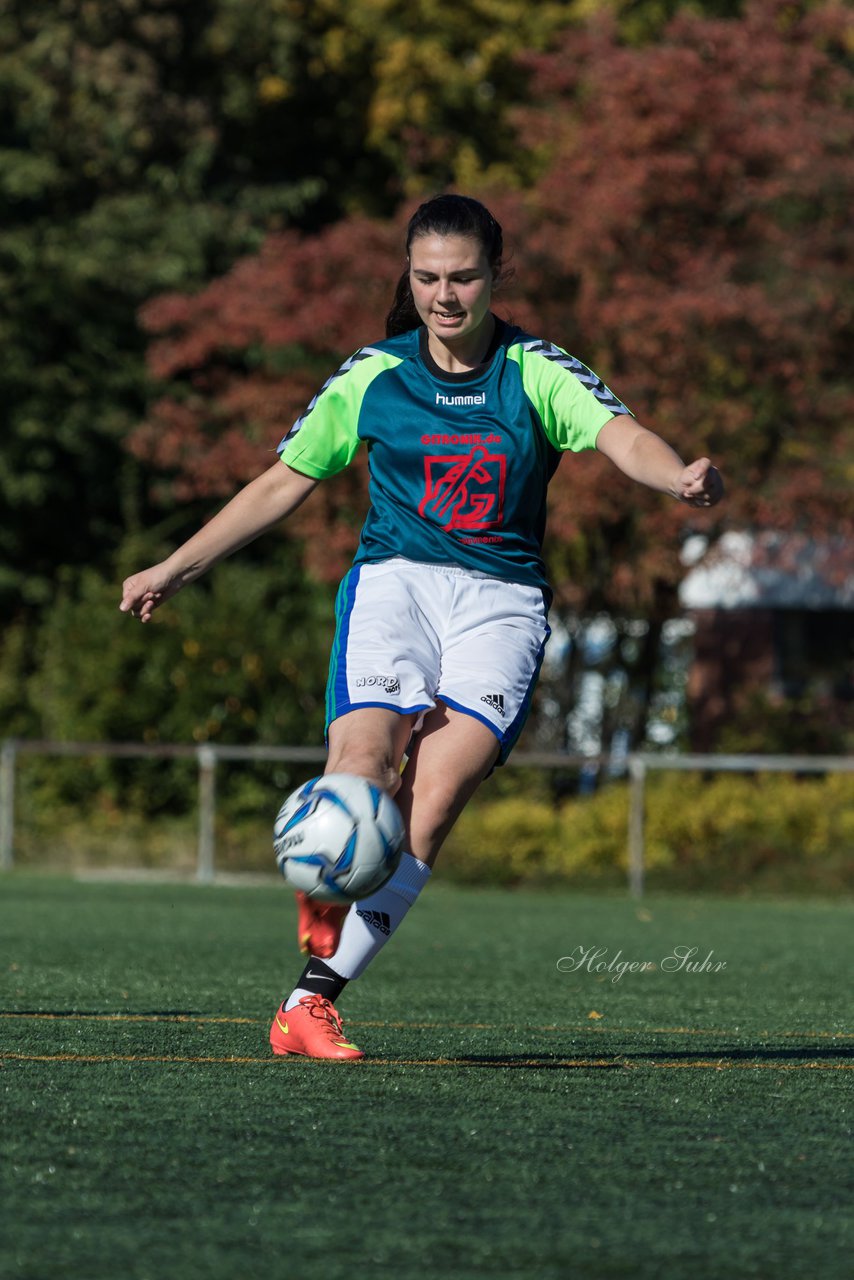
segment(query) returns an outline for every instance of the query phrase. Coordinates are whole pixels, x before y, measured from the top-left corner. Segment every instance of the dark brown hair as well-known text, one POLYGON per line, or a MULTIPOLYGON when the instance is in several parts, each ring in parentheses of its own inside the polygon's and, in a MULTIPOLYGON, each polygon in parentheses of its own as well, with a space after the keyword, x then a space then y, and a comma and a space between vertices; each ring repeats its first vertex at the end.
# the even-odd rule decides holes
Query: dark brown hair
MULTIPOLYGON (((409 258, 412 243, 417 237, 429 234, 466 236, 478 240, 495 275, 500 271, 503 252, 503 235, 501 226, 483 204, 473 198, 459 195, 448 194, 435 197, 420 206, 409 221, 406 238, 406 253, 409 258)), ((386 320, 386 337, 393 337, 418 327, 421 322, 414 304, 410 283, 410 275, 408 265, 397 285, 392 305, 386 320)))

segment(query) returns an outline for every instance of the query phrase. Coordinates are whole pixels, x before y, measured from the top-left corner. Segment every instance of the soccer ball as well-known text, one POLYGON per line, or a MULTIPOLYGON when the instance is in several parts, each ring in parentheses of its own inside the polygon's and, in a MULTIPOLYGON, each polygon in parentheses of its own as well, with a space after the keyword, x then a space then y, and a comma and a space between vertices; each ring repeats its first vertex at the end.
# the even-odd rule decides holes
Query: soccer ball
POLYGON ((346 774, 331 774, 312 779, 292 793, 283 803, 274 824, 274 850, 278 866, 288 883, 316 901, 342 903, 355 901, 370 895, 389 879, 400 861, 404 840, 403 820, 392 798, 362 777, 346 774))

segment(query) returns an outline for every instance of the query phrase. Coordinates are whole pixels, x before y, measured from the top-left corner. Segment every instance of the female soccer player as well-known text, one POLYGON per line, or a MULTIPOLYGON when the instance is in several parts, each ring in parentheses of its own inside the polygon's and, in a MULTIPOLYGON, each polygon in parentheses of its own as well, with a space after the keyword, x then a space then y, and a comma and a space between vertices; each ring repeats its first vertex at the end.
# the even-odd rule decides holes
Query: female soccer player
POLYGON ((363 442, 368 446, 370 504, 354 564, 340 585, 327 692, 328 771, 362 775, 394 795, 407 828, 408 850, 391 880, 374 895, 347 908, 319 908, 302 898, 299 913, 300 943, 310 958, 295 988, 276 1013, 269 1037, 274 1053, 349 1060, 364 1056, 345 1036, 334 1003, 348 981, 358 977, 399 925, 427 881, 443 841, 476 788, 495 765, 506 760, 523 726, 547 642, 549 594, 542 557, 547 487, 563 452, 596 448, 632 479, 698 508, 714 505, 723 497, 722 478, 706 457, 686 465, 660 437, 643 427, 593 372, 560 348, 499 320, 489 308, 502 263, 502 229, 483 204, 466 197, 444 194, 420 206, 408 224, 407 266, 398 284, 384 341, 360 349, 333 374, 279 446, 280 460, 236 495, 221 512, 165 561, 125 580, 121 608, 146 623, 163 601, 295 510, 321 480, 346 468, 363 442))

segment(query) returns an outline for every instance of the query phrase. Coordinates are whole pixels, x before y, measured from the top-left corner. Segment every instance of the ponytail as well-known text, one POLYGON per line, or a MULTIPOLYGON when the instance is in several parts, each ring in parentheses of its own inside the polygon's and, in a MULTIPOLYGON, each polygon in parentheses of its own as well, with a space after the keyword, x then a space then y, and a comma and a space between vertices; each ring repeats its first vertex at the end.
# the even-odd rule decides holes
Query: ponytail
POLYGON ((411 288, 409 270, 405 269, 398 282, 391 307, 386 318, 386 337, 390 338, 417 328, 421 322, 414 301, 411 288))
MULTIPOLYGON (((495 276, 500 272, 503 252, 503 233, 500 225, 485 206, 473 198, 456 195, 441 195, 424 203, 418 208, 408 224, 406 239, 406 253, 408 259, 413 240, 419 236, 433 234, 445 236, 458 235, 475 239, 482 247, 495 276)), ((399 279, 386 321, 386 337, 393 337, 419 327, 420 320, 412 294, 408 266, 399 279)))

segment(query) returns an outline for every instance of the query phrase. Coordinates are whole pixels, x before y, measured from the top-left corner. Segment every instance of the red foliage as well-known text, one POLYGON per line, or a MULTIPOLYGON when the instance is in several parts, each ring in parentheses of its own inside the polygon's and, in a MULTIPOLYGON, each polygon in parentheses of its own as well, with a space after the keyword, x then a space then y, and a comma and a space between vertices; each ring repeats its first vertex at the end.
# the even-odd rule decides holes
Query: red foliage
MULTIPOLYGON (((568 35, 558 51, 528 60, 538 104, 519 120, 524 134, 546 139, 554 148, 553 161, 533 194, 519 209, 519 282, 547 334, 566 333, 568 346, 614 383, 617 393, 685 455, 711 454, 729 478, 729 500, 718 512, 732 525, 834 531, 851 518, 849 484, 842 461, 850 451, 851 264, 853 260, 854 128, 851 75, 842 58, 849 15, 834 5, 802 15, 789 3, 762 0, 735 22, 679 15, 655 48, 621 49, 610 30, 568 35)), ((553 485, 551 537, 595 536, 597 526, 611 542, 611 580, 599 585, 611 603, 649 602, 658 584, 676 581, 679 525, 714 528, 720 514, 704 517, 639 493, 604 494, 601 471, 590 472, 591 483, 553 485)))
POLYGON ((295 346, 314 354, 352 350, 363 342, 366 330, 382 329, 395 264, 403 269, 402 233, 394 227, 355 217, 310 237, 291 231, 270 235, 257 255, 239 261, 230 272, 193 298, 171 294, 155 298, 140 311, 141 325, 156 338, 149 351, 150 366, 155 376, 164 379, 258 345, 271 349, 295 346))
POLYGON ((184 486, 176 496, 229 492, 267 457, 338 361, 369 339, 381 336, 394 282, 403 264, 401 229, 356 218, 308 237, 291 231, 269 236, 257 256, 244 259, 194 297, 172 294, 156 297, 140 310, 140 323, 153 338, 147 357, 154 378, 181 380, 174 394, 154 403, 147 423, 133 436, 132 449, 164 469, 178 469, 184 486), (248 438, 248 449, 220 448, 237 431, 248 438))

